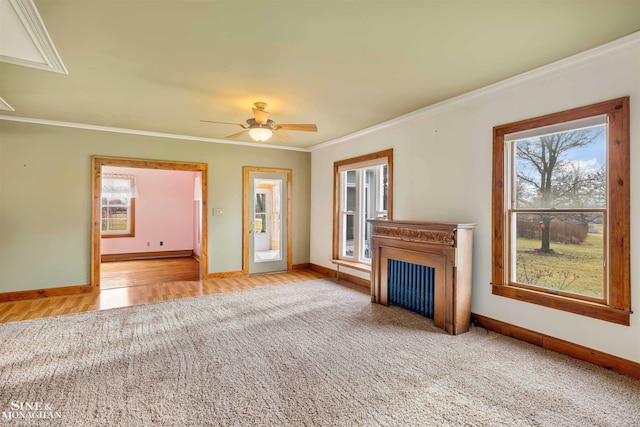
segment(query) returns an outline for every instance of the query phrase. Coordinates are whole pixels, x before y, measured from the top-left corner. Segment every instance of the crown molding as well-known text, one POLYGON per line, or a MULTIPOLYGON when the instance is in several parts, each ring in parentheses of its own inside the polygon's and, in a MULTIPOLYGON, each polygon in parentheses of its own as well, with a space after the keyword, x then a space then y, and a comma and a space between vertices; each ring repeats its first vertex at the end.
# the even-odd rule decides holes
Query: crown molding
MULTIPOLYGON (((502 81, 431 105, 412 112, 341 137, 311 146, 307 148, 252 143, 239 141, 174 134, 94 125, 5 115, 0 115, 0 120, 13 121, 81 129, 148 136, 236 145, 295 151, 311 152, 337 144, 350 141, 385 129, 404 124, 412 120, 428 117, 439 113, 449 108, 491 95, 498 91, 544 77, 550 74, 564 70, 570 67, 591 63, 636 48, 640 48, 640 30, 603 45, 532 70, 502 81)), ((14 2, 33 4, 32 0, 8 0, 14 2)))
POLYGON ((306 148, 282 146, 229 140, 185 135, 156 132, 122 128, 94 125, 79 123, 57 121, 25 117, 6 115, 0 115, 0 120, 28 123, 53 126, 97 131, 117 133, 164 138, 182 140, 206 142, 262 148, 308 152, 306 148))
POLYGON ((605 44, 580 53, 534 69, 515 76, 470 92, 430 105, 398 117, 372 126, 341 137, 311 146, 308 150, 313 151, 349 141, 392 127, 398 126, 415 119, 428 117, 441 112, 449 108, 491 95, 496 92, 558 72, 568 68, 593 62, 630 50, 640 47, 640 30, 605 44))
POLYGON ((34 0, 8 0, 25 29, 34 45, 42 57, 45 63, 36 62, 18 58, 0 55, 0 60, 4 62, 11 63, 15 65, 25 66, 65 74, 69 74, 51 39, 44 23, 33 1, 34 0))
POLYGON ((2 98, 0 96, 0 110, 13 111, 15 111, 15 109, 2 98))

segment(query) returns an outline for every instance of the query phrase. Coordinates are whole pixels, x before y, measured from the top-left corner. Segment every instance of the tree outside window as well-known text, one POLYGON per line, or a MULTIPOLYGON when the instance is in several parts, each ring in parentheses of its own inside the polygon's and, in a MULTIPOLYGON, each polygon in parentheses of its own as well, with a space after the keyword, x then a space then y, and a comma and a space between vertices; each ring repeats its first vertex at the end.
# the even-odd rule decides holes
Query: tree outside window
POLYGON ((606 212, 606 123, 585 128, 552 133, 509 142, 508 150, 513 153, 514 180, 512 178, 510 217, 515 227, 515 249, 515 264, 512 268, 512 280, 520 283, 579 294, 601 300, 604 296, 604 268, 605 261, 603 224, 606 212))

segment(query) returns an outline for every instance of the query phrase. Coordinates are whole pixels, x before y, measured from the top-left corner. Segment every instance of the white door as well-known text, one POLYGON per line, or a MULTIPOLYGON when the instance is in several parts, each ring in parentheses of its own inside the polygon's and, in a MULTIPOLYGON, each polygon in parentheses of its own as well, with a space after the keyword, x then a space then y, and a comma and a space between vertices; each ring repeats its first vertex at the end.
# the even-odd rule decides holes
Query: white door
POLYGON ((262 273, 280 271, 286 271, 288 266, 287 251, 287 223, 288 219, 287 214, 287 175, 283 173, 249 172, 249 184, 250 188, 249 195, 249 273, 262 273))

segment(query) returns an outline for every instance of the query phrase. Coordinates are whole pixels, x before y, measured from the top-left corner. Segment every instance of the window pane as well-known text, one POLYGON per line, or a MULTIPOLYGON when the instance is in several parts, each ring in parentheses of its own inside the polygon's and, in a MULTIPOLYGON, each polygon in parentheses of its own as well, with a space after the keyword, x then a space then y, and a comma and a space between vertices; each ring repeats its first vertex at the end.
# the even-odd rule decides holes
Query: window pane
POLYGON ((109 231, 128 231, 128 208, 124 206, 108 206, 108 217, 107 226, 109 231))
POLYGON ((266 218, 267 206, 266 193, 255 193, 254 214, 254 229, 255 233, 267 233, 267 216, 266 218))
POLYGON ((266 214, 262 213, 256 213, 255 216, 255 233, 265 233, 267 232, 266 227, 267 229, 267 225, 266 214))
POLYGON ((354 215, 350 214, 344 214, 343 217, 344 230, 342 240, 342 255, 344 256, 353 257, 354 253, 354 215))
POLYGON ((514 141, 514 156, 515 164, 513 190, 516 208, 606 208, 606 124, 593 127, 562 132, 522 140, 514 141))
POLYGON ((364 239, 362 258, 369 261, 371 260, 371 234, 372 228, 371 224, 367 222, 364 226, 365 234, 364 239))
MULTIPOLYGON (((101 209, 101 231, 108 231, 108 209, 106 206, 102 206, 101 209)), ((104 198, 105 202, 106 204, 106 198, 105 200, 104 198)))
POLYGON ((364 233, 363 240, 360 250, 360 257, 365 260, 371 260, 370 247, 371 225, 366 221, 369 219, 375 219, 376 215, 376 196, 377 192, 376 181, 376 170, 380 167, 366 168, 364 172, 365 177, 364 200, 364 215, 361 217, 363 222, 361 225, 361 229, 364 233))
POLYGON ((345 204, 344 208, 348 211, 356 211, 356 170, 351 170, 346 172, 345 173, 346 178, 345 182, 346 184, 345 193, 345 204))
POLYGON ((101 197, 101 231, 105 234, 126 234, 130 232, 130 212, 129 212, 131 201, 128 197, 110 195, 101 197))
POLYGON ((514 265, 512 271, 512 280, 519 283, 597 298, 604 298, 604 218, 602 213, 515 213, 512 218, 514 248, 512 253, 514 265))
POLYGON ((255 201, 255 212, 258 213, 262 213, 266 212, 266 194, 264 193, 256 193, 255 196, 256 200, 255 201))
POLYGON ((382 181, 381 186, 382 190, 381 199, 382 210, 386 212, 388 209, 387 205, 388 191, 388 166, 383 164, 382 168, 381 181, 382 181))

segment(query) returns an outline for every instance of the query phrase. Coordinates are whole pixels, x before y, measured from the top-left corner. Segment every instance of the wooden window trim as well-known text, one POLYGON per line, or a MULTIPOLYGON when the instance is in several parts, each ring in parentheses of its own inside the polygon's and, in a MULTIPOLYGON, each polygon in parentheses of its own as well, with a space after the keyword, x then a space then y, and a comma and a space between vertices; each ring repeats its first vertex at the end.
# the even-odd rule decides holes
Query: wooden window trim
POLYGON ((493 226, 492 253, 492 294, 498 295, 628 326, 630 322, 631 305, 630 288, 630 130, 629 97, 624 97, 561 112, 494 127, 493 132, 492 222, 493 226), (507 226, 505 192, 509 181, 505 171, 505 135, 526 130, 604 114, 608 116, 607 172, 608 176, 608 219, 607 224, 608 244, 605 250, 609 250, 607 271, 608 277, 608 286, 604 303, 597 303, 548 293, 544 291, 512 286, 507 275, 507 269, 509 253, 506 230, 507 226))
POLYGON ((250 244, 249 239, 251 238, 250 229, 249 207, 250 199, 250 174, 253 172, 286 174, 287 178, 287 213, 288 219, 286 223, 287 231, 287 271, 293 271, 292 257, 293 251, 293 222, 292 218, 293 206, 293 173, 292 169, 286 169, 262 167, 257 167, 243 166, 243 239, 242 262, 242 275, 249 275, 250 261, 250 244))
MULTIPOLYGON (((342 160, 334 162, 333 199, 333 225, 332 248, 332 261, 341 261, 339 255, 339 238, 340 210, 340 174, 339 169, 344 166, 375 160, 383 158, 387 158, 387 217, 390 221, 393 217, 393 149, 388 149, 352 158, 342 160)), ((369 264, 354 263, 351 264, 367 266, 369 264)))
POLYGON ((201 277, 205 279, 208 275, 208 180, 208 164, 171 161, 92 156, 91 219, 91 285, 94 290, 99 290, 101 263, 101 224, 100 220, 101 208, 101 187, 102 167, 107 166, 150 169, 174 170, 200 172, 202 180, 201 223, 201 244, 200 265, 201 277))
POLYGON ((101 232, 101 238, 118 238, 131 237, 135 237, 135 198, 130 198, 129 208, 130 212, 129 214, 130 228, 130 232, 121 234, 117 233, 107 233, 101 232))

